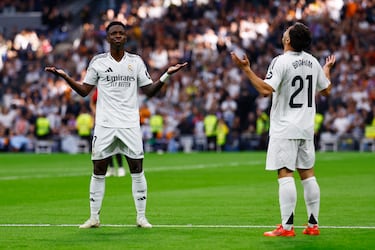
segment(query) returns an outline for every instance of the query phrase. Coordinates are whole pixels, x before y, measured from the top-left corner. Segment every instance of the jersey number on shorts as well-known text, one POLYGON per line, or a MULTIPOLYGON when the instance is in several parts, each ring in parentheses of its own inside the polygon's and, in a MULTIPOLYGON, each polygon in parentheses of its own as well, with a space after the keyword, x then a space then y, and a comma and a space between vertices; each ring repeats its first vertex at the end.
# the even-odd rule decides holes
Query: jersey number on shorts
POLYGON ((295 76, 292 81, 292 87, 297 87, 297 88, 293 93, 289 101, 289 106, 292 108, 301 108, 303 105, 303 103, 295 103, 295 99, 297 95, 299 95, 305 86, 305 82, 307 81, 307 89, 308 87, 307 96, 308 94, 307 99, 308 107, 312 107, 313 96, 312 89, 312 75, 307 75, 306 77, 306 81, 301 77, 303 76, 295 76))

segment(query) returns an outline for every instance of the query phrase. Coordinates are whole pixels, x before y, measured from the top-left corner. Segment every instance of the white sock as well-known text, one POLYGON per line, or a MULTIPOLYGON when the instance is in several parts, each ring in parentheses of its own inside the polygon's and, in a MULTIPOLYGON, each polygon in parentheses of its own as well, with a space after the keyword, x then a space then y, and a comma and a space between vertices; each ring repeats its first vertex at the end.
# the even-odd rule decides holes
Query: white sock
POLYGON ((135 204, 135 206, 137 213, 137 218, 143 217, 145 216, 147 197, 147 184, 145 176, 143 171, 140 173, 131 174, 132 180, 132 191, 135 204))
POLYGON ((311 227, 318 224, 319 211, 320 207, 320 189, 315 177, 313 177, 315 176, 311 177, 301 181, 303 185, 304 189, 304 197, 307 210, 308 220, 308 225, 311 227))
POLYGON ((284 177, 278 179, 279 185, 279 201, 281 214, 282 224, 283 228, 287 230, 291 230, 293 226, 294 222, 294 213, 296 205, 296 201, 297 193, 295 184, 294 179, 293 177, 284 177))
POLYGON ((97 175, 93 174, 91 178, 90 187, 90 209, 91 217, 89 218, 99 220, 99 216, 101 208, 105 190, 105 175, 97 175))

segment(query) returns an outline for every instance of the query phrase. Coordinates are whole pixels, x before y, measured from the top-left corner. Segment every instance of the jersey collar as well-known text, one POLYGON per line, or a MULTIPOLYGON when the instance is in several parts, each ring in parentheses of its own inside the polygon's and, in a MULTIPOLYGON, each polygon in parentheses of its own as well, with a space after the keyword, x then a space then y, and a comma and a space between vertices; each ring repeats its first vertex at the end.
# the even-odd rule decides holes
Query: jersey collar
POLYGON ((299 52, 294 51, 290 50, 289 50, 284 53, 286 54, 295 55, 299 55, 303 53, 303 51, 299 52))
MULTIPOLYGON (((125 60, 126 56, 127 58, 127 53, 126 50, 122 58, 119 62, 120 62, 124 60, 125 60)), ((118 61, 113 58, 110 52, 108 52, 110 58, 116 62, 118 62, 118 61)))

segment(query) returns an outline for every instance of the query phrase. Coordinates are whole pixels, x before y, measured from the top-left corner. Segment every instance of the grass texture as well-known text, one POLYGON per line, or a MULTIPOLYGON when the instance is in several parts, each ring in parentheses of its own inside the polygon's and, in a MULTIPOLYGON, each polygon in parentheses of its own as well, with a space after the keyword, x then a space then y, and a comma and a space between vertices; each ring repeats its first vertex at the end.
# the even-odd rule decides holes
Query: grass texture
POLYGON ((101 213, 101 228, 81 230, 77 227, 89 217, 89 183, 92 170, 90 155, 86 154, 69 155, 65 154, 0 154, 0 249, 155 249, 159 250, 178 249, 216 249, 372 249, 375 244, 375 154, 343 152, 317 153, 315 172, 321 191, 321 207, 319 220, 321 228, 321 236, 307 236, 302 234, 302 230, 307 222, 307 216, 304 203, 302 186, 296 175, 298 198, 295 217, 296 237, 290 238, 269 238, 263 236, 263 232, 271 230, 281 221, 278 202, 278 186, 275 172, 264 170, 265 160, 265 152, 242 152, 238 153, 145 154, 144 167, 148 185, 147 218, 155 226, 151 229, 142 229, 135 227, 135 211, 131 190, 131 179, 129 173, 124 177, 111 177, 106 179, 106 192, 101 213))

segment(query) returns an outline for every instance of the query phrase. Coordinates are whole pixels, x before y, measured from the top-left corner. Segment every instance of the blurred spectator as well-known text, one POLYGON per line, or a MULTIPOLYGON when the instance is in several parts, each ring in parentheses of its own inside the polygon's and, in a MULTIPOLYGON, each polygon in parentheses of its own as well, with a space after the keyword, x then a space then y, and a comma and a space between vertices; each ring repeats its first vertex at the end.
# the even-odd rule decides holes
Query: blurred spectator
POLYGON ((315 116, 314 133, 314 144, 316 149, 319 149, 320 145, 320 138, 322 129, 322 125, 324 120, 324 116, 321 114, 317 112, 315 116))
POLYGON ((51 135, 51 129, 50 122, 45 115, 41 112, 39 112, 38 116, 35 121, 35 135, 38 141, 39 140, 45 140, 50 139, 51 135))
POLYGON ((165 151, 166 148, 163 142, 162 142, 164 130, 164 119, 162 115, 158 112, 154 113, 156 114, 151 115, 149 122, 152 135, 151 145, 153 149, 154 152, 161 151, 165 151))
POLYGON ((159 43, 158 42, 155 49, 151 51, 149 56, 149 60, 148 62, 152 69, 163 71, 167 66, 169 63, 168 57, 168 53, 163 44, 159 43))
POLYGON ((32 140, 28 137, 24 135, 20 134, 16 134, 15 132, 11 131, 10 138, 10 148, 11 152, 28 152, 32 150, 31 148, 32 140))
POLYGON ((224 119, 222 117, 220 118, 219 118, 217 126, 217 150, 220 152, 225 150, 227 142, 227 136, 229 132, 229 129, 224 119))
POLYGON ((268 142, 268 133, 270 126, 270 118, 268 114, 266 112, 259 109, 257 109, 256 114, 257 119, 256 120, 256 133, 259 138, 259 147, 257 148, 264 150, 267 148, 268 142))
POLYGON ((17 109, 17 115, 15 119, 13 130, 17 136, 18 135, 28 136, 30 132, 30 131, 34 130, 31 127, 30 121, 28 120, 29 116, 29 112, 27 108, 22 106, 21 107, 17 109))
POLYGON ((203 112, 197 107, 195 106, 193 107, 192 108, 193 121, 194 127, 194 144, 193 148, 198 151, 206 150, 207 145, 206 144, 206 137, 204 129, 204 119, 203 112))
POLYGON ((3 106, 0 113, 0 124, 4 126, 7 129, 11 129, 13 125, 13 123, 17 115, 17 112, 14 106, 10 107, 3 106))
POLYGON ((81 108, 80 113, 77 117, 76 122, 76 127, 78 136, 82 139, 87 141, 88 145, 91 145, 91 142, 92 130, 94 126, 94 119, 90 113, 88 109, 84 104, 81 108))
POLYGON ((255 112, 249 112, 244 126, 245 130, 239 130, 242 131, 239 136, 239 149, 242 150, 256 150, 261 149, 260 147, 260 143, 261 135, 257 134, 257 124, 258 120, 255 112))
POLYGON ((18 52, 18 56, 23 60, 30 60, 35 59, 36 55, 36 51, 39 49, 40 45, 40 41, 38 37, 38 36, 34 30, 27 29, 23 29, 20 33, 16 34, 13 44, 13 48, 18 52))
POLYGON ((212 108, 206 115, 204 118, 203 123, 204 121, 204 131, 206 138, 206 143, 208 152, 209 151, 216 151, 217 149, 217 136, 218 122, 218 118, 216 115, 214 110, 212 108))
POLYGON ((331 125, 331 130, 336 134, 340 136, 347 134, 349 131, 350 125, 350 120, 348 116, 347 117, 347 113, 346 109, 342 106, 341 105, 338 109, 337 116, 333 121, 331 125))
MULTIPOLYGON (((168 62, 189 61, 189 69, 169 81, 170 88, 161 91, 157 98, 147 101, 148 114, 140 113, 146 140, 149 133, 148 118, 162 110, 168 124, 164 129, 176 129, 172 134, 177 135, 176 123, 182 120, 181 116, 193 110, 194 144, 193 149, 199 150, 207 146, 200 138, 204 136, 202 115, 213 109, 220 112, 229 127, 227 146, 237 150, 248 150, 254 146, 250 141, 257 128, 253 121, 261 118, 257 108, 268 115, 270 99, 259 97, 243 75, 232 65, 228 51, 235 51, 238 55, 246 53, 257 67, 253 69, 260 75, 265 74, 269 59, 282 52, 281 37, 288 22, 301 21, 308 25, 312 32, 315 45, 311 52, 321 61, 332 51, 336 51, 336 65, 331 74, 334 85, 331 97, 317 100, 319 112, 325 116, 321 130, 338 133, 337 128, 332 126, 337 118, 336 125, 342 119, 336 116, 336 107, 342 107, 350 117, 351 125, 348 131, 354 139, 364 135, 364 128, 375 105, 375 71, 374 34, 375 26, 373 1, 347 1, 339 0, 291 1, 187 1, 154 1, 104 1, 94 5, 86 5, 73 16, 69 11, 68 2, 60 0, 33 1, 5 0, 0 2, 0 13, 9 13, 33 11, 41 11, 45 29, 13 29, 6 38, 0 33, 0 120, 6 128, 10 128, 9 134, 15 135, 16 110, 23 105, 35 116, 40 109, 47 114, 55 135, 69 133, 75 135, 75 123, 82 103, 76 101, 76 94, 70 90, 62 80, 47 76, 43 71, 44 66, 53 64, 67 69, 78 78, 83 76, 93 53, 106 50, 108 45, 100 39, 105 35, 104 28, 109 21, 119 20, 128 26, 128 41, 126 48, 143 56, 153 78, 158 76, 168 62)), ((146 98, 141 93, 140 103, 146 98)))
POLYGON ((234 118, 235 117, 235 113, 237 109, 237 104, 233 98, 229 95, 227 95, 225 99, 221 104, 220 108, 223 115, 224 121, 229 125, 227 126, 232 127, 234 118))
POLYGON ((29 122, 28 118, 29 114, 28 110, 24 107, 21 107, 17 109, 17 114, 15 118, 14 124, 12 129, 10 129, 10 150, 13 152, 27 152, 31 150, 32 150, 32 136, 31 131, 33 131, 33 125, 29 122))
POLYGON ((0 73, 3 69, 4 65, 4 61, 6 60, 7 52, 8 48, 6 40, 3 35, 3 34, 0 33, 0 73))
POLYGON ((10 144, 9 135, 9 129, 4 126, 0 123, 0 152, 8 152, 9 150, 9 142, 10 144))
POLYGON ((189 113, 183 117, 179 122, 177 126, 179 139, 182 149, 182 151, 186 153, 190 153, 192 150, 194 143, 194 123, 193 121, 194 117, 192 113, 189 113))
POLYGON ((139 112, 140 114, 140 122, 141 126, 145 124, 147 120, 149 120, 151 116, 151 112, 146 103, 147 102, 142 102, 140 106, 139 112))

